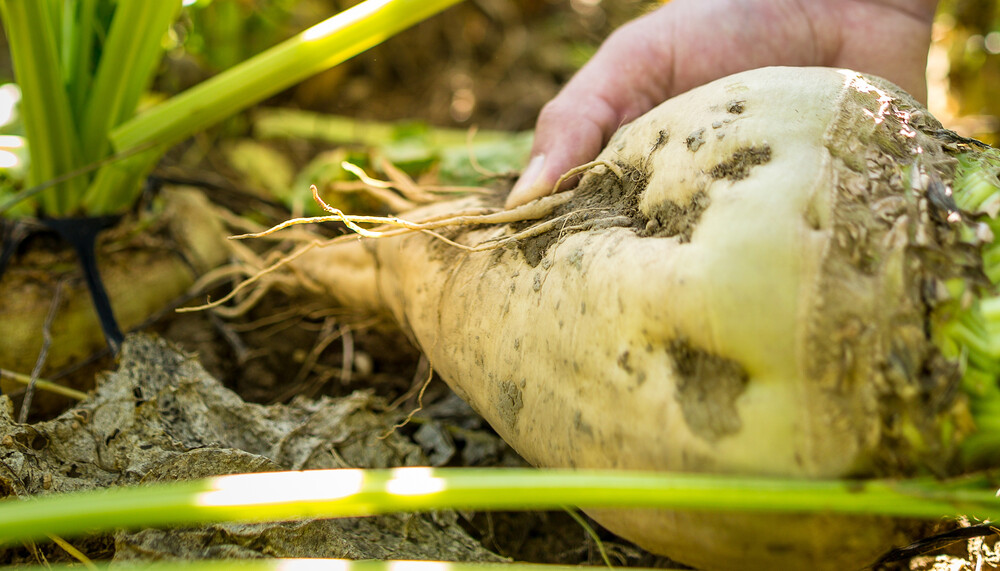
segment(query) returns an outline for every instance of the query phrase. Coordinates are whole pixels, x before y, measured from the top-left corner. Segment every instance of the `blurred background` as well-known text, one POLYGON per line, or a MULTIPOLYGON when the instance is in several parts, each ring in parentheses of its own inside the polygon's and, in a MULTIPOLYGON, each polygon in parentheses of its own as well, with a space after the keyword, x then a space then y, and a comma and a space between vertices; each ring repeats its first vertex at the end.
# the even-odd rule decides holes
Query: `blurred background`
POLYGON ((966 136, 973 136, 996 146, 1000 132, 1000 21, 1000 4, 994 0, 943 0, 940 4, 933 31, 933 42, 928 61, 929 108, 947 126, 966 136))
MULTIPOLYGON (((654 0, 469 0, 375 48, 272 99, 268 104, 355 117, 391 121, 418 119, 433 126, 523 130, 531 128, 540 108, 595 51, 603 39, 618 26, 661 3, 654 0)), ((184 14, 171 31, 169 55, 162 64, 156 87, 164 95, 174 94, 356 3, 352 0, 186 0, 184 14)), ((928 67, 931 111, 953 129, 996 145, 998 139, 1000 107, 1000 4, 994 0, 942 0, 934 28, 934 41, 928 67)), ((0 45, 0 85, 13 80, 5 40, 0 45)), ((238 136, 239 122, 230 121, 225 127, 238 136)))
MULTIPOLYGON (((419 119, 436 126, 466 127, 475 124, 485 129, 520 130, 531 128, 539 109, 594 52, 601 41, 616 27, 658 3, 647 0, 472 0, 462 3, 338 67, 309 80, 277 98, 281 104, 316 111, 380 120, 419 119)), ((175 27, 178 42, 161 75, 161 87, 167 92, 183 88, 211 73, 226 68, 321 20, 358 2, 350 0, 200 0, 189 6, 185 20, 175 27)))

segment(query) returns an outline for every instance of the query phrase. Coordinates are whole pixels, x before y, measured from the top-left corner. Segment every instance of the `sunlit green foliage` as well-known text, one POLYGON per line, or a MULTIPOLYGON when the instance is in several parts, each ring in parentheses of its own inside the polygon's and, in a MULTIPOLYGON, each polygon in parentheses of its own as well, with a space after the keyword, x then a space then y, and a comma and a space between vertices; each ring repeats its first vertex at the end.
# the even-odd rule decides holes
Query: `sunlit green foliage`
POLYGON ((140 193, 140 183, 167 148, 194 133, 320 71, 327 69, 459 1, 455 0, 363 2, 135 117, 136 108, 153 75, 167 40, 166 35, 181 7, 181 0, 0 0, 0 7, 22 96, 21 115, 31 154, 26 192, 0 202, 0 212, 5 212, 19 202, 30 199, 37 214, 55 217, 117 213, 131 205, 140 193))

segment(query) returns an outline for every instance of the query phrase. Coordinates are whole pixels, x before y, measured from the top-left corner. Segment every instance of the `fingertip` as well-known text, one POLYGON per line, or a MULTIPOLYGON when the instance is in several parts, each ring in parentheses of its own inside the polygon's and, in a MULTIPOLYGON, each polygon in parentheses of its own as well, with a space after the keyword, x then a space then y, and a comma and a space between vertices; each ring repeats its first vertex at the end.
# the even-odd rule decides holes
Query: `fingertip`
MULTIPOLYGON (((592 160, 600 152, 604 139, 613 131, 619 120, 609 105, 600 97, 579 94, 567 88, 542 109, 536 127, 531 159, 508 196, 505 206, 511 208, 551 194, 556 183, 562 175, 574 167, 592 160)), ((572 187, 573 179, 565 181, 560 187, 560 191, 572 187)))
POLYGON ((545 154, 538 154, 532 158, 511 190, 505 202, 505 207, 509 209, 524 204, 549 193, 554 182, 545 180, 543 176, 545 164, 545 154))
POLYGON ((538 185, 511 191, 506 200, 504 205, 505 209, 512 209, 543 197, 549 194, 550 187, 545 187, 538 185))

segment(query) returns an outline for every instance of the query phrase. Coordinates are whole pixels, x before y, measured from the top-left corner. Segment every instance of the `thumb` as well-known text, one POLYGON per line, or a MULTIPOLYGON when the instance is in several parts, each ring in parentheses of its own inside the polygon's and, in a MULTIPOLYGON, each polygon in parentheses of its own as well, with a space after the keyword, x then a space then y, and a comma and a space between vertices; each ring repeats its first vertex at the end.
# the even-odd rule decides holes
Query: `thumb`
POLYGON ((572 93, 564 93, 551 101, 540 113, 530 160, 508 196, 505 206, 511 208, 571 187, 575 180, 571 179, 564 182, 558 190, 554 187, 563 174, 578 166, 593 160, 600 151, 610 131, 617 127, 618 117, 607 105, 600 102, 581 105, 572 93))
POLYGON ((551 192, 557 179, 551 180, 551 175, 546 172, 546 154, 535 154, 530 160, 510 192, 504 206, 509 209, 547 195, 551 192))

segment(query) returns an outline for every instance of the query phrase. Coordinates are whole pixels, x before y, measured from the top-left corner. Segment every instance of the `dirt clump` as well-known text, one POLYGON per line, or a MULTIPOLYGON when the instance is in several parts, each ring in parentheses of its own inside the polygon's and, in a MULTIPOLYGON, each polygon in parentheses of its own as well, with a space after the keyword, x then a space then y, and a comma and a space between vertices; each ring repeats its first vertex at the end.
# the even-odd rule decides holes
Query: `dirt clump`
MULTIPOLYGON (((55 419, 30 425, 16 423, 11 417, 11 400, 0 396, 0 433, 11 436, 0 449, 0 489, 19 497, 242 472, 357 467, 379 468, 429 464, 422 447, 399 430, 383 438, 401 414, 385 412, 386 405, 368 391, 357 391, 343 398, 295 399, 292 403, 264 406, 247 403, 210 376, 193 356, 179 352, 168 343, 150 336, 131 336, 123 347, 119 370, 105 375, 91 397, 55 419)), ((502 561, 462 530, 455 512, 442 512, 431 515, 400 515, 356 519, 308 520, 292 523, 221 523, 186 529, 123 531, 114 534, 114 561, 146 558, 259 557, 263 556, 502 561)), ((0 551, 0 562, 7 564, 33 560, 31 554, 14 548, 0 551)), ((110 545, 109 539, 90 539, 100 545, 110 545)))
POLYGON ((685 420, 694 433, 711 442, 740 431, 741 421, 737 412, 736 401, 745 390, 749 380, 747 372, 735 361, 718 356, 692 346, 686 340, 678 339, 669 344, 668 352, 672 359, 679 378, 676 399, 681 406, 685 420))
POLYGON ((728 113, 735 114, 740 114, 744 112, 745 108, 745 101, 741 100, 732 100, 727 103, 726 108, 728 113))
MULTIPOLYGON (((561 216, 565 217, 565 223, 558 228, 518 242, 517 247, 532 267, 536 267, 543 259, 551 246, 562 236, 581 231, 594 231, 617 227, 634 229, 638 233, 645 227, 647 220, 639 209, 639 199, 647 184, 648 175, 635 167, 620 163, 616 166, 623 172, 621 178, 612 170, 602 167, 587 174, 574 191, 574 196, 566 203, 556 208, 544 220, 551 220, 561 216)), ((534 226, 539 220, 533 220, 511 225, 512 233, 534 226)))
POLYGON ((698 191, 687 204, 683 205, 670 201, 657 205, 643 231, 640 235, 647 237, 678 237, 681 243, 689 242, 695 227, 705 209, 711 204, 710 196, 705 191, 698 191))
POLYGON ((726 160, 717 164, 709 173, 714 179, 727 179, 733 181, 744 179, 748 176, 752 167, 765 164, 771 160, 772 152, 770 146, 766 144, 746 147, 735 152, 726 160))
POLYGON ((685 140, 685 144, 689 151, 696 153, 705 142, 704 139, 705 128, 702 128, 690 134, 685 140))

